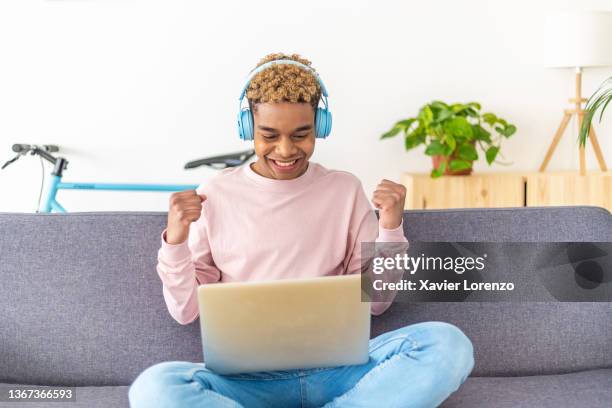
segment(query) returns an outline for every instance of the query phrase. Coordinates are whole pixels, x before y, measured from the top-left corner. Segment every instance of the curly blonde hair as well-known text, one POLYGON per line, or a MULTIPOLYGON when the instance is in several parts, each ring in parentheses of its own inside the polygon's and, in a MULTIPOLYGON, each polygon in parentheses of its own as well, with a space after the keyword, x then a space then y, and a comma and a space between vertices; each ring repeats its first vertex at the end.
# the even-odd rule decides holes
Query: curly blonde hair
MULTIPOLYGON (((276 103, 280 102, 301 103, 310 103, 316 111, 321 94, 319 82, 313 73, 296 65, 276 64, 265 69, 254 76, 251 80, 246 93, 247 98, 252 109, 259 103, 276 103)), ((310 67, 311 62, 297 54, 274 53, 266 56, 260 60, 256 67, 258 67, 270 61, 283 60, 291 60, 299 62, 310 67)))

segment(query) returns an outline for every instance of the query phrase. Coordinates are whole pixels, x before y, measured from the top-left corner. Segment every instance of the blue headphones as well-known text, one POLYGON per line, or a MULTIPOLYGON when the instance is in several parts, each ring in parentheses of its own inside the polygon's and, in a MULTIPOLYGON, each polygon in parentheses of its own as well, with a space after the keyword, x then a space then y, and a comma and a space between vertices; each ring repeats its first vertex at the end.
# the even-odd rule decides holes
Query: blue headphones
POLYGON ((242 103, 251 80, 258 73, 272 65, 279 64, 296 65, 311 72, 315 76, 319 83, 321 91, 321 99, 325 107, 317 107, 315 115, 315 134, 316 138, 326 138, 331 133, 332 119, 332 115, 328 107, 328 103, 327 99, 328 95, 326 88, 320 77, 312 68, 297 61, 284 59, 286 60, 277 60, 271 61, 260 66, 251 72, 242 90, 239 100, 239 111, 237 116, 238 126, 238 131, 240 139, 244 141, 249 141, 254 139, 254 125, 253 116, 249 107, 242 107, 242 103))

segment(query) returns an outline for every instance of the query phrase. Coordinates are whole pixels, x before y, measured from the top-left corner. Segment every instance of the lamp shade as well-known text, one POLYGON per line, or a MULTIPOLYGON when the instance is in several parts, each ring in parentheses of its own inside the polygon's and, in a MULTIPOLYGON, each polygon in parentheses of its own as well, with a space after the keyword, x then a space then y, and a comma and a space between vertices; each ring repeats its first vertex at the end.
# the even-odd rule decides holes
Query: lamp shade
POLYGON ((550 67, 574 67, 607 66, 612 65, 612 12, 598 11, 590 12, 567 12, 551 14, 547 16, 545 27, 545 45, 546 65, 550 67))

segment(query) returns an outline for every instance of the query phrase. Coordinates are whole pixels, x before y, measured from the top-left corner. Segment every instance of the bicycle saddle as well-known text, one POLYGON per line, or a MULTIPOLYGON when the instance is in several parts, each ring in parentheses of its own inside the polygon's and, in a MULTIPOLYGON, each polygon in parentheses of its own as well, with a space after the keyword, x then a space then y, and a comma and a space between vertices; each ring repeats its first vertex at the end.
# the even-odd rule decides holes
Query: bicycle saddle
POLYGON ((217 169, 221 169, 229 167, 234 167, 239 166, 247 162, 251 157, 255 155, 255 150, 252 149, 234 153, 210 157, 191 161, 185 164, 184 169, 193 169, 202 166, 206 166, 217 169))

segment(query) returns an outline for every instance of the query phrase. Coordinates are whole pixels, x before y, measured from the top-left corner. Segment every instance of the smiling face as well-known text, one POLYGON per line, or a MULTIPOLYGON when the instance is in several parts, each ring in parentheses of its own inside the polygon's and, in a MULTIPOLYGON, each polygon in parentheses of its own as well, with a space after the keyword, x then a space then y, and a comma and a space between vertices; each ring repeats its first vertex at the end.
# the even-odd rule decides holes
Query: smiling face
POLYGON ((251 168, 258 174, 268 178, 283 180, 293 179, 303 174, 308 166, 308 161, 314 151, 315 139, 314 121, 315 117, 313 106, 308 103, 296 103, 283 102, 279 103, 261 103, 256 105, 253 110, 254 126, 254 147, 258 159, 251 168))

